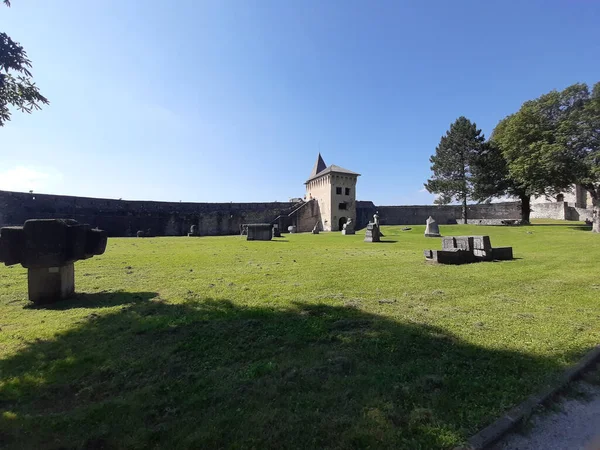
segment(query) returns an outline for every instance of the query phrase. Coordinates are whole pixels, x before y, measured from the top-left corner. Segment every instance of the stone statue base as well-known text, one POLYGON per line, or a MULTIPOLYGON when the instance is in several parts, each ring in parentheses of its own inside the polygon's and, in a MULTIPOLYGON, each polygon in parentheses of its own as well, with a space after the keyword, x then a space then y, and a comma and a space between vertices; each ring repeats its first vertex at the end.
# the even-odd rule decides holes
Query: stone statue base
POLYGON ((376 224, 372 223, 369 223, 366 229, 364 242, 380 242, 380 235, 379 228, 376 224))
POLYGON ((28 290, 29 300, 37 304, 51 303, 60 300, 64 299, 74 294, 75 289, 74 276, 74 264, 72 263, 59 267, 41 268, 28 268, 28 290))

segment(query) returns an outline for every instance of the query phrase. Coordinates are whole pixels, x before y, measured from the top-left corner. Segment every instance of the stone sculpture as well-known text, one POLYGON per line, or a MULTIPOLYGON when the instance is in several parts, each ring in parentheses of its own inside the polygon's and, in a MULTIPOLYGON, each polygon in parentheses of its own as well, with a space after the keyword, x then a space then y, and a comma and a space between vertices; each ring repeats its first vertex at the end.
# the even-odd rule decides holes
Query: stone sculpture
POLYGON ((380 233, 378 225, 374 223, 369 223, 366 228, 365 237, 364 241, 367 242, 380 242, 380 233))
POLYGON ((312 234, 319 234, 319 226, 318 221, 313 228, 312 230, 312 234))
POLYGON ((442 237, 442 250, 423 250, 427 261, 445 264, 463 264, 483 261, 502 260, 509 260, 513 259, 513 252, 511 247, 492 248, 489 236, 459 236, 455 237, 442 237))
POLYGON ((442 236, 440 234, 439 227, 436 221, 431 217, 433 216, 429 216, 429 217, 426 221, 425 237, 438 237, 442 236))
POLYGON ((273 227, 272 231, 273 233, 273 237, 281 237, 281 232, 278 225, 276 223, 273 227))
POLYGON ((343 227, 342 234, 347 235, 351 235, 355 234, 355 231, 354 224, 352 220, 352 218, 348 218, 347 222, 343 225, 343 227))
POLYGON ((28 294, 29 300, 37 304, 53 302, 68 297, 74 293, 74 262, 103 254, 107 244, 107 235, 105 231, 90 228, 88 224, 81 224, 74 220, 68 219, 32 219, 25 222, 23 226, 9 227, 0 228, 0 261, 8 266, 20 263, 23 267, 28 269, 28 294))
POLYGON ((198 229, 199 228, 195 225, 191 225, 190 230, 190 231, 188 234, 188 236, 200 236, 198 229))

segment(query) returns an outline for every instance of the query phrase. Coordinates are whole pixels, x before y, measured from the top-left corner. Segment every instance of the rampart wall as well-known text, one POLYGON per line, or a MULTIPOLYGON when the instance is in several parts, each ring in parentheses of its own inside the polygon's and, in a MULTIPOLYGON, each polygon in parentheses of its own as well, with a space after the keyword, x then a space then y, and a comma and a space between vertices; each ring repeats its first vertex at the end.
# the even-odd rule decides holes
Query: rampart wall
MULTIPOLYGON (((0 226, 22 225, 25 220, 37 218, 71 218, 105 230, 112 236, 135 236, 138 230, 150 231, 150 235, 165 236, 181 236, 187 234, 191 225, 196 225, 200 235, 224 235, 239 234, 241 225, 246 223, 279 222, 283 232, 290 225, 297 225, 299 231, 310 231, 320 217, 317 202, 310 202, 302 207, 297 203, 285 202, 257 203, 190 203, 122 200, 0 191, 0 226)), ((369 201, 357 201, 356 212, 356 228, 364 228, 378 210, 382 225, 406 225, 425 224, 426 219, 432 215, 440 224, 461 223, 461 207, 457 205, 442 206, 430 205, 404 206, 377 206, 369 201)), ((489 204, 469 205, 469 223, 484 224, 495 224, 505 219, 521 219, 520 202, 506 202, 489 204)), ((544 206, 534 205, 539 208, 544 206)))
MULTIPOLYGON (((424 224, 428 217, 431 216, 440 224, 445 224, 462 223, 462 207, 459 205, 413 205, 411 206, 381 206, 377 207, 382 225, 407 225, 424 224)), ((497 203, 468 205, 468 223, 477 224, 499 224, 501 220, 510 219, 521 219, 521 207, 520 202, 505 202, 497 203)))
POLYGON ((188 233, 191 225, 197 224, 199 235, 227 235, 240 233, 240 225, 246 223, 272 222, 278 215, 290 213, 295 204, 287 202, 257 203, 191 203, 119 200, 42 194, 35 194, 0 191, 0 226, 15 225, 22 225, 25 220, 37 218, 70 218, 107 231, 110 236, 135 236, 138 230, 143 230, 159 236, 180 236, 188 233))

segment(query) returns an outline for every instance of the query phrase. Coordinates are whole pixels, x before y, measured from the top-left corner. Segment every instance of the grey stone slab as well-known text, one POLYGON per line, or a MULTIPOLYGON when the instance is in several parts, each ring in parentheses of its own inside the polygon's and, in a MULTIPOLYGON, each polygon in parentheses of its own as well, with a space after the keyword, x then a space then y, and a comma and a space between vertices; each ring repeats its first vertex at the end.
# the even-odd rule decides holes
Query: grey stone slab
POLYGON ((259 240, 268 241, 272 239, 272 228, 271 224, 267 223, 262 223, 258 224, 247 224, 247 240, 259 240))

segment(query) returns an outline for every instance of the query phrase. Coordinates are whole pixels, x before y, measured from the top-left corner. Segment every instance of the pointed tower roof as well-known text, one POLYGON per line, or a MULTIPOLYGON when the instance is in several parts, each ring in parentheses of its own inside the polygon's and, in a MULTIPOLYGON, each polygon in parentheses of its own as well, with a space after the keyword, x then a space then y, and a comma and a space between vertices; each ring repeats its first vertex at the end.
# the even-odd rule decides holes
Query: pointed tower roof
POLYGON ((309 180, 313 178, 319 173, 327 168, 327 167, 320 153, 319 152, 317 160, 313 168, 309 177, 309 180))

